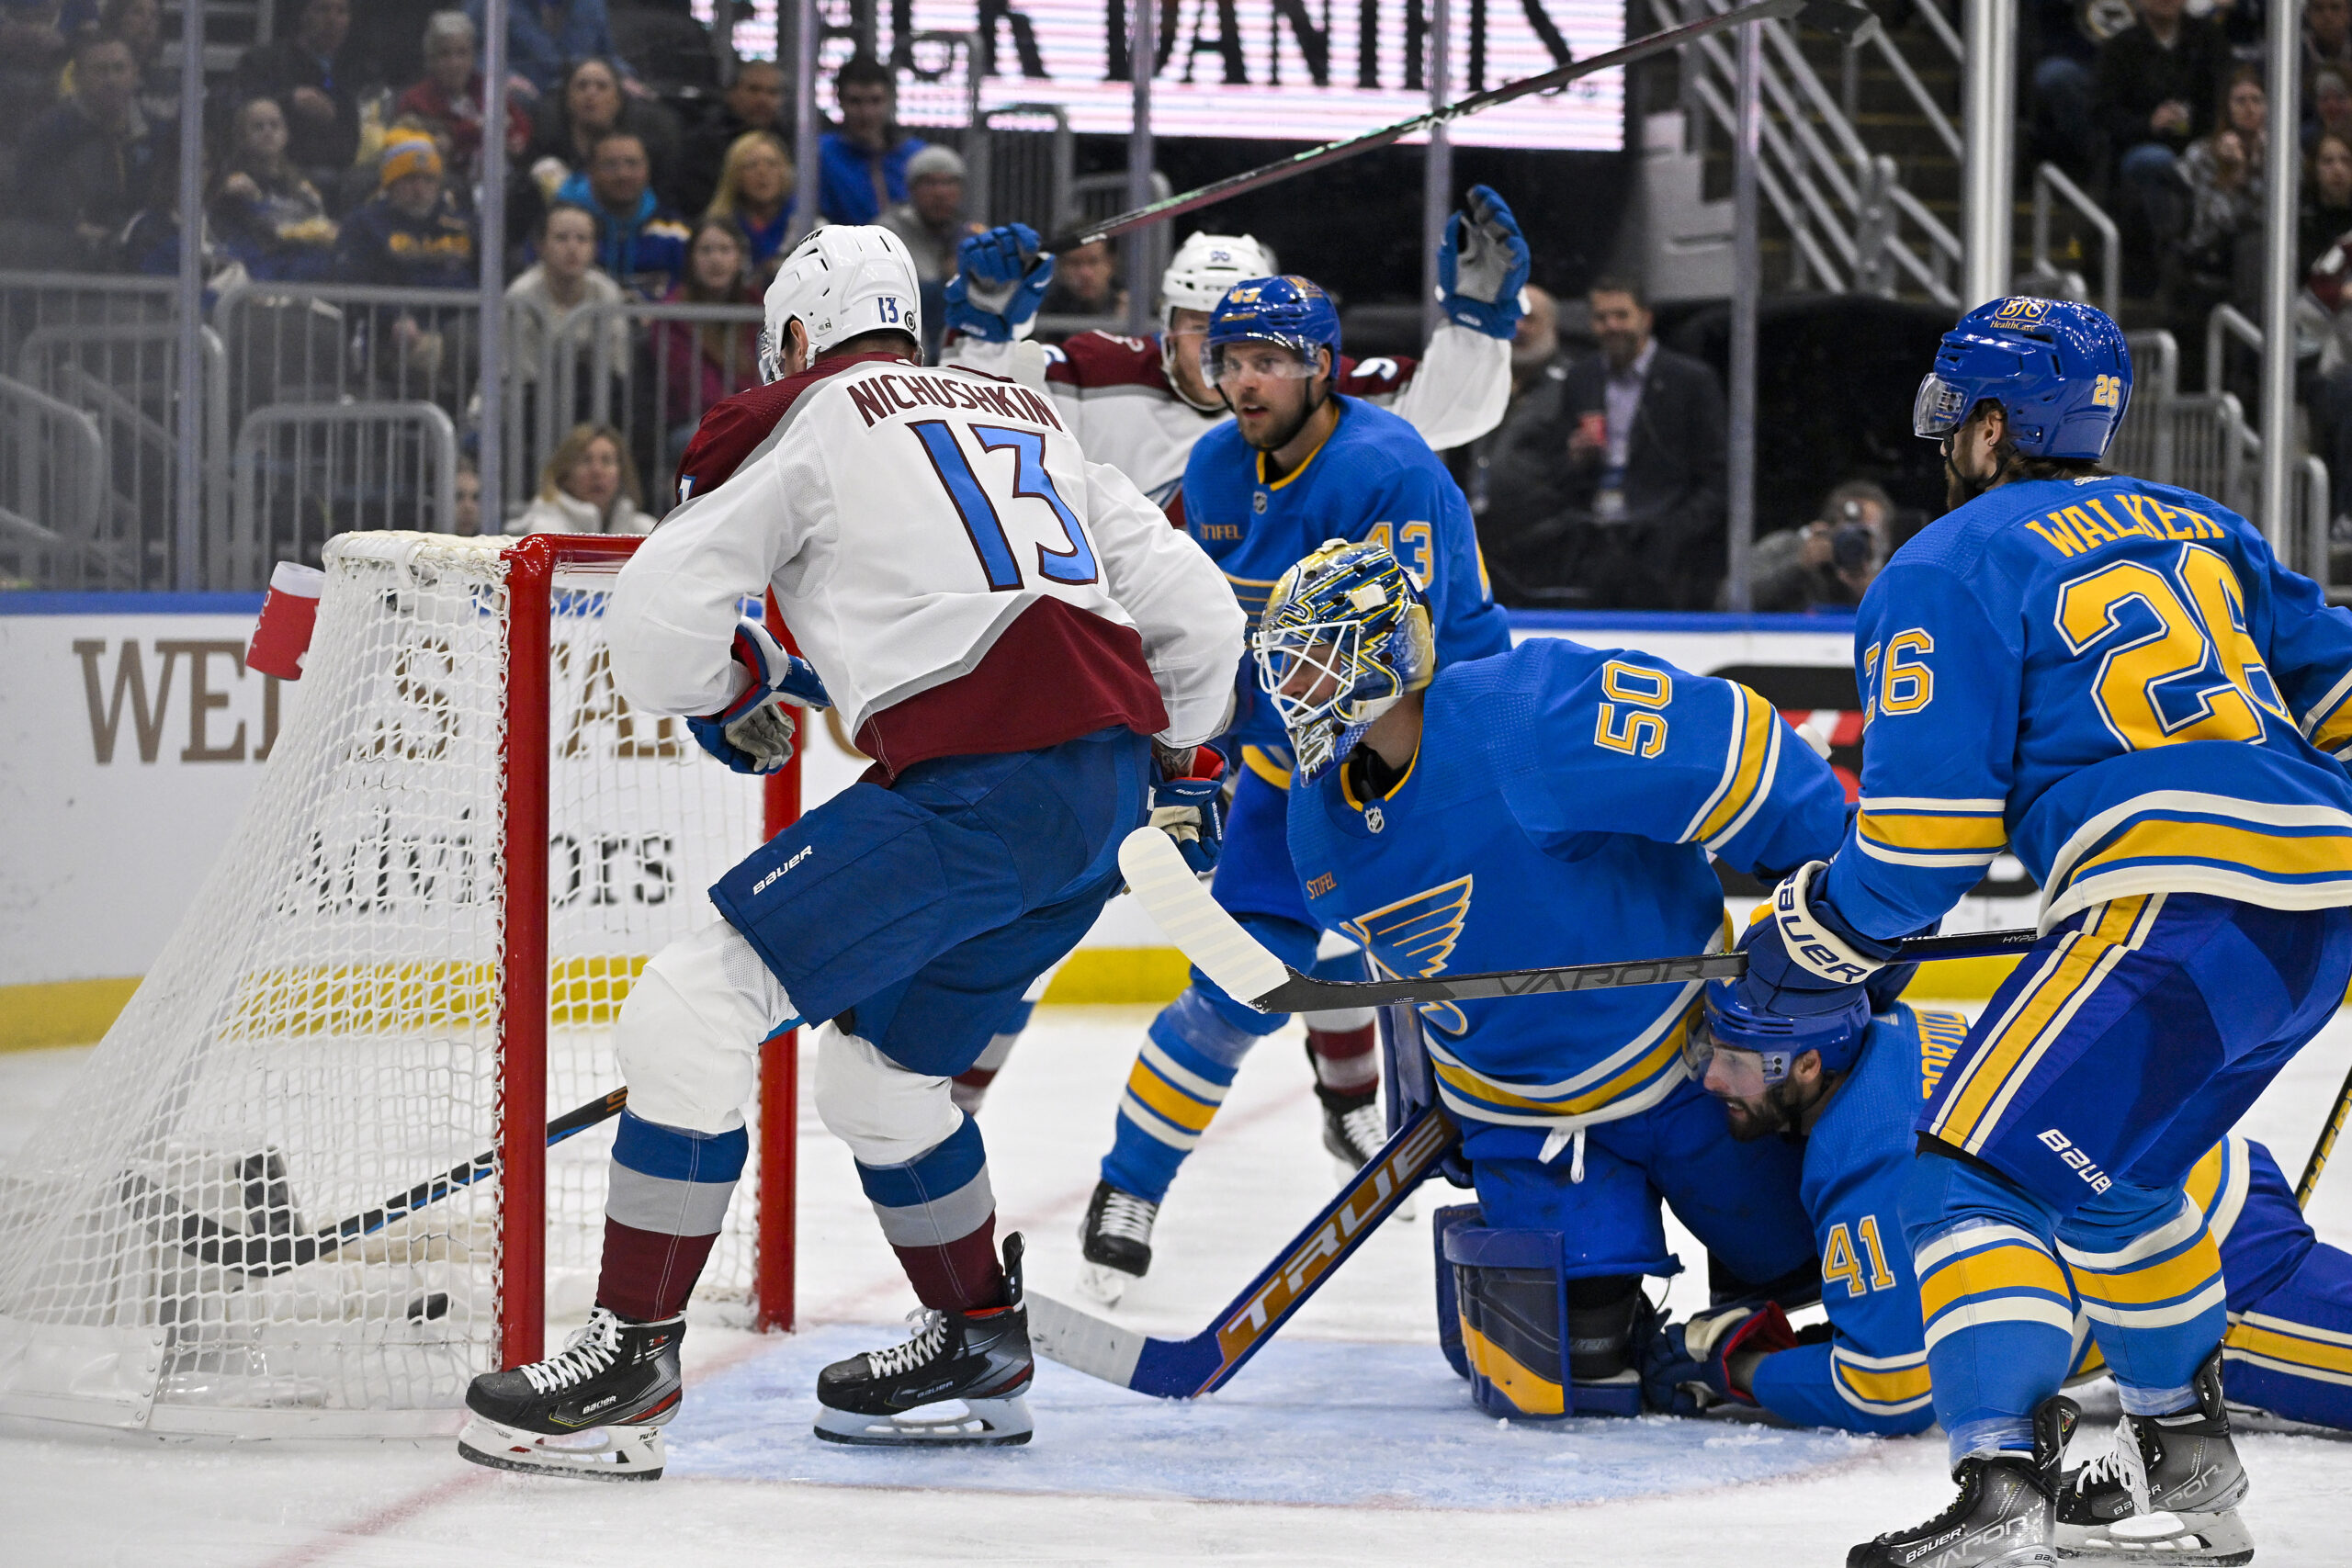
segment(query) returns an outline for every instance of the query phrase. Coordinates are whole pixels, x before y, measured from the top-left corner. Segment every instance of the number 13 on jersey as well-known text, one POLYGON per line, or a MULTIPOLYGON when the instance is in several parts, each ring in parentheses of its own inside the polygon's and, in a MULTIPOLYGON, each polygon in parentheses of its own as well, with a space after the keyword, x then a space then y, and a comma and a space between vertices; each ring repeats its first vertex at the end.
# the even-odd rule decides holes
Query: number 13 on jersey
MULTIPOLYGON (((992 592, 1015 592, 1025 585, 1002 520, 948 422, 933 420, 910 424, 956 510, 992 592)), ((1001 426, 975 425, 970 428, 983 453, 1012 452, 1014 457, 1013 497, 1042 502, 1057 517, 1067 548, 1052 548, 1041 542, 1036 547, 1037 573, 1046 581, 1069 586, 1091 584, 1100 578, 1097 561, 1081 524, 1059 494, 1043 460, 1045 438, 1039 432, 1001 426)))

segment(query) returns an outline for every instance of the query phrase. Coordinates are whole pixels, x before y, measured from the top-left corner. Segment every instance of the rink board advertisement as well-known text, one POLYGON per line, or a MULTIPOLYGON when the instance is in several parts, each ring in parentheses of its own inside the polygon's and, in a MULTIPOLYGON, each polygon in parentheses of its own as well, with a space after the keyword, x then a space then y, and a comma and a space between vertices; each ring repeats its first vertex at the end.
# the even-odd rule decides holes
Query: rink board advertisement
MULTIPOLYGON (((247 670, 243 654, 260 603, 256 595, 15 594, 0 596, 0 801, 6 803, 0 863, 0 1043, 95 1036, 156 955, 227 840, 283 728, 311 692, 247 670)), ((604 953, 632 968, 646 930, 704 918, 704 888, 756 840, 757 791, 701 756, 678 722, 629 714, 591 634, 558 622, 552 673, 550 876, 557 951, 604 953), (681 796, 695 803, 687 821, 642 821, 644 800, 681 796)), ((1833 761, 1852 790, 1861 729, 1850 669, 1850 623, 1822 617, 1528 614, 1516 618, 1520 637, 1570 636, 1592 645, 1636 648, 1690 670, 1745 680, 1794 722, 1810 722, 1834 742, 1833 761)), ((337 842, 316 845, 302 886, 338 908, 377 905, 402 919, 428 919, 434 900, 480 897, 483 845, 463 829, 411 828, 390 802, 354 817, 337 842)), ((1105 1001, 1170 985, 1182 966, 1146 918, 1123 898, 1105 911, 1060 995, 1105 1001)), ((836 719, 806 727, 804 799, 810 807, 850 784, 865 768, 836 719)), ((2030 922, 2031 888, 2009 863, 2001 897, 1972 899, 1950 924, 1957 931, 2030 922)), ((414 686, 422 715, 432 715, 433 670, 428 657, 386 677, 414 686)), ((495 819, 496 774, 479 769, 481 821, 495 819)))

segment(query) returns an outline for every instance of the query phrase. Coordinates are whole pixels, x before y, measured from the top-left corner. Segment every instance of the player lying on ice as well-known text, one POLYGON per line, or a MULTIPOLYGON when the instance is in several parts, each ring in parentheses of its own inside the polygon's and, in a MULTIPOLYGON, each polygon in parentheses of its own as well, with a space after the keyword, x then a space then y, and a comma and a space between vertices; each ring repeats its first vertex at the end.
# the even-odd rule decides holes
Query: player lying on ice
MULTIPOLYGON (((1045 351, 1044 377, 1066 422, 1092 458, 1118 467, 1182 523, 1187 518, 1182 486, 1197 443, 1234 417, 1202 354, 1212 313, 1230 287, 1277 274, 1273 254, 1251 237, 1194 233, 1177 249, 1160 281, 1160 332, 1147 338, 1089 331, 1045 351)), ((1437 254, 1444 315, 1421 358, 1351 359, 1331 337, 1330 392, 1396 414, 1439 452, 1472 441, 1496 428, 1510 400, 1510 344, 1522 312, 1531 254, 1509 206, 1490 187, 1474 186, 1448 226, 1437 254)), ((963 334, 943 355, 947 362, 1008 374, 1051 276, 1052 258, 1039 255, 1037 235, 1016 224, 964 241, 949 294, 947 325, 963 334)), ((1351 1176, 1381 1144, 1375 1029, 1369 1010, 1306 1015, 1306 1046, 1325 1111, 1324 1144, 1351 1176)), ((1123 1162, 1135 1187, 1124 1194, 1087 1226, 1090 1294, 1109 1302, 1148 1266, 1150 1212, 1167 1189, 1148 1160, 1123 1162)), ((959 1101, 975 1110, 1027 1023, 1024 1008, 958 1083, 959 1101)), ((1340 510, 1253 581, 1236 581, 1236 589, 1254 614, 1273 574, 1329 534, 1359 536, 1352 511, 1340 510)), ((1360 978, 1362 960, 1351 952, 1326 961, 1329 977, 1360 978)), ((1159 1091, 1179 1109, 1178 1122, 1193 1120, 1182 1089, 1159 1091)), ((1283 771, 1261 753, 1250 761, 1269 774, 1283 771)), ((1254 520, 1238 513, 1217 520, 1227 527, 1254 520)), ((1195 1131, 1151 1123, 1187 1137, 1195 1131)), ((1147 1072, 1146 1095, 1160 1081, 1147 1072)))
MULTIPOLYGON (((1651 1330, 1642 1355, 1650 1405, 1689 1415, 1728 1402, 1747 1402, 1797 1424, 1894 1435, 1922 1432, 1934 1421, 1917 1280, 1900 1237, 1899 1206, 1915 1156, 1914 1116, 1967 1035, 1963 1017, 1896 1003, 1871 1017, 1866 1004, 1800 1020, 1759 1012, 1743 1004, 1730 984, 1709 985, 1703 1021, 1691 1031, 1687 1055, 1740 1139, 1802 1138, 1801 1197, 1817 1239, 1828 1334, 1799 1346, 1777 1306, 1735 1309, 1651 1330)), ((2318 1241, 2267 1149, 2232 1133, 2191 1167, 2177 1213, 2195 1214, 2214 1238, 2228 1292, 2222 1384, 2229 1402, 2290 1419, 2352 1429, 2352 1384, 2344 1375, 2352 1331, 2352 1255, 2318 1241)), ((2105 1371, 2084 1307, 2105 1284, 2096 1265, 2062 1251, 2063 1289, 2044 1292, 2073 1313, 2074 1378, 2105 1371)), ((2113 1459, 2103 1461, 2098 1486, 2069 1490, 2097 1515, 2126 1492, 2113 1459)), ((1889 995, 1909 966, 1894 965, 1873 977, 1872 992, 1889 995)))
MULTIPOLYGON (((1279 577, 1327 538, 1377 541, 1401 553, 1425 595, 1438 657, 1456 661, 1507 649, 1510 627, 1485 583, 1467 502, 1424 440, 1400 417, 1335 389, 1340 329, 1331 299, 1311 281, 1285 276, 1236 285, 1216 307, 1204 339, 1202 372, 1236 412, 1196 442, 1186 472, 1187 533, 1224 573, 1243 610, 1255 617, 1279 577)), ((1081 1227, 1084 1292, 1110 1303, 1149 1267, 1152 1223, 1182 1161, 1201 1139, 1251 1046, 1287 1021, 1227 997, 1196 968, 1187 989, 1153 1021, 1116 1111, 1114 1143, 1081 1227)), ((1283 721, 1247 679, 1224 748, 1242 758, 1212 896, 1265 945, 1302 972, 1314 968, 1319 931, 1303 899, 1283 834, 1290 761, 1283 721)), ((1374 1040, 1364 1015, 1359 1052, 1334 1061, 1328 1025, 1317 1069, 1329 1145, 1351 1173, 1381 1144, 1374 1040)), ((1350 978, 1362 978, 1362 958, 1349 953, 1350 978)))
POLYGON ((831 1365, 819 1378, 819 1436, 860 1444, 1023 1442, 1030 1363, 1016 1235, 996 1257, 994 1203, 978 1126, 951 1102, 949 1082, 986 1044, 989 1022, 1080 937, 1123 882, 1114 859, 1122 837, 1149 820, 1214 844, 1213 781, 1186 778, 1197 746, 1225 727, 1244 623, 1217 572, 1121 474, 1084 458, 1045 395, 972 373, 920 367, 917 277, 902 243, 879 227, 821 228, 793 251, 766 294, 769 354, 791 407, 769 446, 725 487, 674 510, 620 574, 606 617, 616 686, 641 711, 688 716, 698 741, 739 772, 773 772, 790 757, 793 703, 834 705, 876 768, 763 846, 710 890, 721 919, 653 956, 621 1009, 613 1044, 631 1097, 614 1147, 597 1305, 560 1354, 474 1380, 460 1451, 480 1463, 620 1478, 660 1473, 660 1427, 678 1411, 683 1313, 748 1153, 743 1114, 759 1043, 785 1027, 817 1023, 816 1109, 854 1154, 864 1190, 923 1308, 910 1342, 831 1365), (789 656, 739 606, 770 590, 808 657, 789 656))
POLYGON ((2042 886, 2041 940, 1993 997, 1915 1117, 1919 1146, 1898 1204, 1902 1240, 1919 1286, 1934 1415, 1948 1435, 1959 1495, 1939 1517, 1855 1548, 1852 1566, 2053 1562, 2058 1547, 2187 1561, 2248 1562, 2252 1546, 2235 1507, 2247 1490, 2222 1400, 2225 1291, 2216 1238, 2179 1190, 2193 1170, 2343 999, 2352 953, 2352 784, 2336 755, 2352 736, 2352 619, 2278 560, 2256 529, 2204 496, 2111 474, 2098 466, 2128 403, 2132 369, 2115 322, 2084 304, 2015 297, 1980 306, 1947 334, 1915 405, 1918 434, 1942 441, 1952 510, 1898 551, 1859 607, 1854 661, 1866 708, 1860 813, 1834 858, 1796 870, 1746 936, 1745 1006, 1794 1020, 1848 1013, 1898 938, 1939 920, 2007 845, 2042 886), (2121 1400, 2129 1489, 2106 1470, 2058 1473, 2075 1407, 2058 1393, 2076 1357, 2064 1258, 2121 1400), (2120 1498, 2149 1511, 2108 1525, 2086 1522, 2120 1498))
MULTIPOLYGON (((1539 637, 1495 656, 1449 662, 1430 637, 1430 613, 1412 575, 1382 544, 1330 542, 1283 574, 1254 639, 1259 676, 1298 760, 1286 803, 1287 848, 1313 920, 1357 938, 1384 970, 1415 976, 1720 950, 1729 936, 1711 855, 1769 874, 1834 845, 1844 818, 1843 791, 1830 770, 1753 691, 1637 654, 1539 637)), ((1796 1196, 1797 1150, 1781 1143, 1738 1143, 1683 1064, 1682 1039, 1699 1002, 1697 984, 1430 1005, 1420 1011, 1438 1095, 1460 1127, 1484 1224, 1457 1269, 1488 1404, 1536 1415, 1641 1408, 1630 1339, 1644 1313, 1640 1277, 1673 1273, 1661 1220, 1661 1197, 1731 1272, 1758 1287, 1812 1270, 1811 1231, 1796 1196)))

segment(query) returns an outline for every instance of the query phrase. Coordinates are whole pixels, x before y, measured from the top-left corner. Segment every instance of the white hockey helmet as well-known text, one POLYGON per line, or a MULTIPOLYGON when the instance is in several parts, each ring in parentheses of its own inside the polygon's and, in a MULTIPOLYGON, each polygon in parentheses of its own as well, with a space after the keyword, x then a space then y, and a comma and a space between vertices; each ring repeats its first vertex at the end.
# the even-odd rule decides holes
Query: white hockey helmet
POLYGON ((911 254, 898 235, 879 226, 826 225, 816 229, 788 254, 764 296, 765 324, 761 358, 763 379, 773 381, 806 367, 783 364, 787 323, 800 320, 813 357, 851 338, 876 330, 898 330, 921 344, 920 288, 911 254))
POLYGON ((1231 287, 1246 280, 1276 275, 1279 270, 1272 252, 1252 237, 1195 233, 1187 238, 1175 253, 1161 278, 1162 321, 1165 326, 1168 310, 1180 308, 1205 311, 1212 310, 1231 287))

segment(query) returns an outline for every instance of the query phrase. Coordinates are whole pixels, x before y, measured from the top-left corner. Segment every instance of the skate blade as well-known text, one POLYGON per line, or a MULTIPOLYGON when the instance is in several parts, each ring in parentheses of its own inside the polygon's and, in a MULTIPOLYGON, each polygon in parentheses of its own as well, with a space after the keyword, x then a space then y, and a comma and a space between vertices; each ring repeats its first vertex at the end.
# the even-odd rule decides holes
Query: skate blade
POLYGON ((1023 1397, 1005 1399, 978 1399, 944 1402, 897 1416, 871 1416, 821 1406, 814 1427, 815 1436, 823 1440, 856 1446, 894 1447, 1008 1446, 1028 1443, 1035 1427, 1023 1397))
MULTIPOLYGON (((1353 1183, 1361 1174, 1362 1167, 1334 1156, 1333 1166, 1340 1186, 1344 1188, 1353 1183)), ((1401 1222, 1410 1223, 1417 1218, 1417 1199, 1415 1194, 1408 1193, 1396 1207, 1392 1217, 1401 1222)))
POLYGON ((666 1461, 664 1443, 658 1427, 618 1427, 594 1428, 576 1434, 550 1435, 521 1431, 474 1415, 458 1439, 459 1456, 476 1464, 519 1472, 616 1482, 654 1481, 662 1475, 666 1461))
POLYGON ((2071 1559, 2129 1562, 2153 1562, 2244 1564, 2254 1560, 2252 1537, 2235 1509, 2211 1514, 2158 1512, 2131 1517, 2098 1527, 2060 1526, 2057 1538, 2061 1556, 2071 1559))
POLYGON ((1136 1277, 1105 1265, 1082 1261, 1076 1282, 1076 1293, 1102 1306, 1114 1307, 1119 1304, 1127 1288, 1136 1281, 1136 1277))

